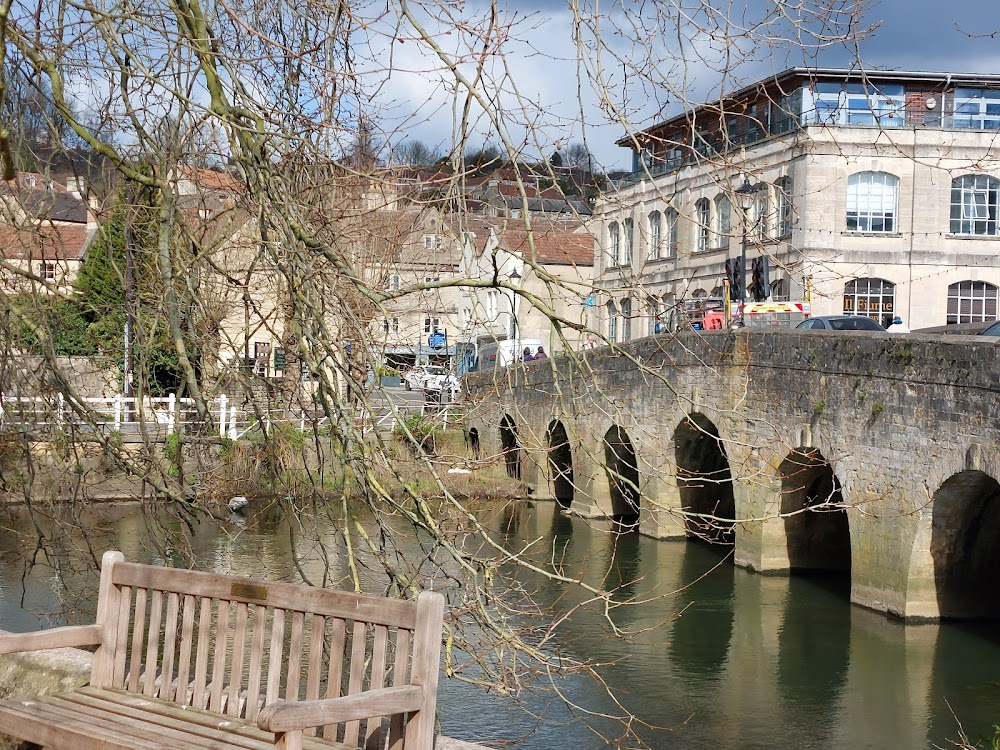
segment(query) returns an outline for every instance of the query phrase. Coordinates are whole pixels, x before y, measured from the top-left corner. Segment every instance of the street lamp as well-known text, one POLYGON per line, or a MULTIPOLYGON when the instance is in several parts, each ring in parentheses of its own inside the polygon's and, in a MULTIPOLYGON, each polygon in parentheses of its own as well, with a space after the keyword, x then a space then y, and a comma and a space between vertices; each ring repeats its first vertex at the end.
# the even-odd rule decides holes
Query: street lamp
POLYGON ((744 313, 746 301, 746 278, 747 262, 746 257, 748 234, 748 213, 753 206, 758 191, 762 188, 762 184, 751 185, 749 177, 745 176, 744 183, 734 191, 743 213, 742 226, 741 259, 739 272, 740 296, 740 322, 745 325, 744 313))

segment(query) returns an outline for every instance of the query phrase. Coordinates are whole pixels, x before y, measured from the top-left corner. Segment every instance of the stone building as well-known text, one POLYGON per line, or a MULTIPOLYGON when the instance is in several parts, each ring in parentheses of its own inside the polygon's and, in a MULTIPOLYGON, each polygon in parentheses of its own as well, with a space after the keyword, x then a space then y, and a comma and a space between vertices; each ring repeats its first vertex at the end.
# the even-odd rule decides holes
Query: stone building
POLYGON ((1000 76, 985 75, 794 68, 622 138, 618 144, 633 151, 633 169, 595 207, 595 225, 600 227, 595 272, 605 334, 619 341, 652 333, 657 321, 678 320, 677 312, 697 298, 723 298, 726 278, 735 288, 729 298, 740 301, 740 266, 745 242, 746 300, 809 301, 813 315, 852 313, 869 315, 886 325, 898 314, 911 328, 997 320, 1000 283, 1000 149, 1000 76), (739 200, 742 186, 754 191, 744 213, 739 200))

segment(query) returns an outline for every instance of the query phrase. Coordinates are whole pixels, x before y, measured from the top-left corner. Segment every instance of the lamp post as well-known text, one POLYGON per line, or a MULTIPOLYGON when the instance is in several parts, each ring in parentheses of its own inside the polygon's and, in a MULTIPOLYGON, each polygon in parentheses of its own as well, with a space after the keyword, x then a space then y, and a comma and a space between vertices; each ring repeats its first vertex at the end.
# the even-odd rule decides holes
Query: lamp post
POLYGON ((747 262, 746 258, 748 235, 748 213, 753 206, 758 191, 762 185, 751 185, 749 177, 745 176, 744 182, 735 192, 737 199, 742 211, 742 233, 740 269, 738 282, 740 286, 740 324, 745 324, 744 312, 746 301, 746 280, 747 262))

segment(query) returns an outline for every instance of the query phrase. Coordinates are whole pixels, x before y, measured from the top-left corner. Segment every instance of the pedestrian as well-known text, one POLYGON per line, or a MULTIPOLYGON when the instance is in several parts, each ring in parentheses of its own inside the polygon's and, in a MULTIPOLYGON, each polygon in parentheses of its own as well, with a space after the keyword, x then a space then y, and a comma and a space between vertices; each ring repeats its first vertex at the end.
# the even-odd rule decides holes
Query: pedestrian
POLYGON ((547 355, 544 350, 543 346, 539 346, 536 353, 533 358, 535 360, 547 359, 547 355))
POLYGON ((532 360, 536 358, 532 356, 532 355, 529 347, 525 347, 522 354, 522 361, 527 362, 534 361, 532 360))
POLYGON ((895 316, 887 329, 887 332, 902 333, 909 333, 910 329, 904 323, 901 317, 895 316))
POLYGON ((597 340, 595 334, 591 333, 587 335, 586 340, 581 349, 587 350, 591 350, 596 349, 597 345, 597 340))

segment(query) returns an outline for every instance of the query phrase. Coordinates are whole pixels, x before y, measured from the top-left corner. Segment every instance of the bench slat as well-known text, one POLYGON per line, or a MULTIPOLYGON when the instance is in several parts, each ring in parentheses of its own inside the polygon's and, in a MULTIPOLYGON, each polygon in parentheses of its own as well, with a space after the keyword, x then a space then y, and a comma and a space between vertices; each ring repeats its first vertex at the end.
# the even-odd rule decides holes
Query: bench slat
POLYGON ((284 696, 285 700, 294 701, 299 700, 299 692, 301 676, 301 659, 304 642, 304 613, 295 611, 292 616, 292 624, 289 642, 287 667, 285 668, 286 684, 284 696))
MULTIPOLYGON (((354 623, 351 644, 350 670, 347 695, 354 695, 361 692, 364 688, 365 665, 365 655, 367 648, 367 623, 357 620, 354 623)), ((344 724, 344 743, 350 745, 357 745, 360 731, 360 721, 351 721, 344 724)))
POLYGON ((223 689, 226 682, 225 675, 225 668, 230 636, 232 632, 229 627, 230 612, 231 608, 230 602, 219 602, 217 615, 218 621, 215 628, 214 659, 211 678, 211 688, 209 710, 219 713, 223 713, 223 689))
POLYGON ((111 685, 119 686, 124 684, 128 649, 129 624, 131 617, 131 591, 130 587, 125 587, 120 591, 119 598, 120 604, 118 614, 118 621, 115 645, 115 653, 112 671, 111 685))
POLYGON ((162 746, 148 741, 134 733, 124 733, 111 729, 97 733, 82 723, 75 720, 64 720, 51 715, 50 707, 36 700, 27 705, 23 702, 6 701, 0 704, 0 732, 46 747, 71 747, 75 750, 164 750, 162 746))
MULTIPOLYGON (((273 748, 273 733, 261 730, 254 724, 244 720, 228 722, 226 728, 220 728, 219 716, 203 710, 185 708, 153 698, 146 698, 115 690, 102 690, 86 687, 61 696, 77 700, 90 700, 107 704, 107 710, 134 716, 141 712, 142 720, 164 724, 181 723, 206 736, 215 736, 215 732, 225 735, 235 732, 249 739, 264 742, 268 748, 273 748)), ((346 750, 352 750, 345 745, 322 740, 307 740, 306 747, 346 750)))
MULTIPOLYGON (((337 618, 332 621, 330 643, 330 656, 328 666, 328 677, 326 698, 335 698, 340 696, 342 692, 343 666, 346 631, 346 623, 343 619, 337 618)), ((334 724, 324 726, 323 737, 332 740, 336 739, 338 726, 334 724)))
MULTIPOLYGON (((368 689, 375 690, 385 686, 387 652, 389 639, 388 630, 385 626, 375 625, 374 630, 371 673, 368 689)), ((381 735, 381 717, 371 717, 366 725, 365 747, 374 749, 378 746, 381 735)))
POLYGON ((174 689, 173 682, 175 649, 177 645, 177 629, 179 610, 179 595, 171 592, 168 596, 163 644, 162 673, 162 678, 159 695, 166 700, 174 700, 174 689))
POLYGON ((218 599, 265 605, 284 610, 310 612, 331 616, 411 629, 416 625, 416 612, 409 602, 299 584, 279 583, 219 574, 122 562, 113 567, 113 580, 117 585, 138 587, 218 599))
POLYGON ((155 591, 152 596, 148 630, 146 634, 146 657, 143 665, 145 678, 142 691, 147 696, 155 696, 155 684, 158 662, 163 596, 159 591, 155 591))
POLYGON ((189 682, 193 644, 196 598, 190 595, 186 595, 183 600, 182 611, 182 617, 181 638, 178 661, 178 670, 177 687, 175 698, 177 702, 186 703, 188 699, 189 682))
MULTIPOLYGON (((409 678, 408 672, 410 637, 409 631, 397 630, 395 662, 393 669, 393 686, 402 686, 408 684, 409 678)), ((404 737, 403 732, 403 715, 397 714, 390 718, 388 745, 388 750, 402 750, 404 737)))
POLYGON ((248 720, 255 721, 258 713, 258 698, 260 692, 262 677, 263 648, 265 633, 265 619, 266 613, 263 607, 255 605, 254 614, 254 622, 250 658, 247 694, 247 703, 245 715, 248 720))
POLYGON ((272 629, 269 656, 265 698, 265 705, 275 702, 279 697, 283 645, 284 639, 285 613, 284 609, 272 609, 272 629))
MULTIPOLYGON (((318 700, 320 696, 320 688, 322 676, 322 664, 326 619, 321 615, 312 615, 309 637, 309 646, 305 700, 318 700)), ((306 736, 316 736, 317 728, 313 727, 306 731, 306 736)))
POLYGON ((202 708, 206 702, 207 677, 212 623, 212 599, 203 596, 199 609, 199 616, 198 639, 196 654, 194 683, 192 690, 191 705, 202 708))
POLYGON ((236 605, 236 616, 233 629, 234 634, 227 706, 227 714, 236 717, 241 716, 240 695, 244 673, 245 641, 248 618, 248 605, 241 602, 236 605))
POLYGON ((136 591, 136 597, 134 607, 134 620, 131 636, 132 640, 128 684, 128 689, 133 692, 142 692, 139 681, 142 662, 141 656, 144 642, 147 591, 144 587, 136 591))

